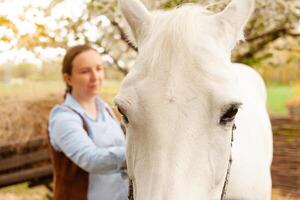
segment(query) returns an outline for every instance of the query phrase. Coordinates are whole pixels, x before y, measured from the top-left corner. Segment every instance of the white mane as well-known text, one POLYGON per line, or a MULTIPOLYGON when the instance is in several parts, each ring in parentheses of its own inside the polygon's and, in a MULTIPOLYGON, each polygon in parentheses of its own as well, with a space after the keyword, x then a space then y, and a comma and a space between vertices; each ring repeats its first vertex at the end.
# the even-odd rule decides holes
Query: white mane
MULTIPOLYGON (((206 39, 205 43, 208 45, 212 45, 207 36, 213 32, 212 27, 205 23, 201 24, 202 21, 206 21, 208 15, 204 12, 204 8, 197 6, 186 5, 177 9, 167 12, 154 12, 151 24, 146 31, 151 33, 151 35, 147 35, 144 39, 145 43, 143 45, 146 52, 140 52, 142 53, 146 53, 152 57, 151 60, 155 62, 165 60, 170 60, 169 57, 175 54, 181 56, 185 57, 186 56, 196 54, 194 53, 196 41, 206 39)), ((154 63, 150 65, 152 66, 158 64, 154 63)))

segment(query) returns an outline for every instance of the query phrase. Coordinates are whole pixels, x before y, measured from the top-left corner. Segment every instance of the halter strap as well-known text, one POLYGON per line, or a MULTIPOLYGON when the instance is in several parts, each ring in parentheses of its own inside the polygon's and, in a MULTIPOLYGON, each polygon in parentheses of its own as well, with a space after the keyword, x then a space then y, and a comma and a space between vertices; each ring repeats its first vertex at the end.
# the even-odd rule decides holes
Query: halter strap
POLYGON ((83 128, 87 133, 89 136, 88 130, 88 126, 85 120, 81 114, 77 111, 71 107, 67 105, 64 104, 60 105, 72 111, 78 115, 81 119, 83 124, 83 128))
MULTIPOLYGON (((228 184, 229 180, 230 173, 231 169, 232 159, 232 152, 230 152, 230 154, 228 166, 226 174, 225 180, 222 191, 221 198, 220 200, 225 200, 227 189, 228 184)), ((236 128, 236 127, 235 123, 232 128, 231 139, 231 147, 232 149, 232 145, 234 140, 233 132, 236 128)))

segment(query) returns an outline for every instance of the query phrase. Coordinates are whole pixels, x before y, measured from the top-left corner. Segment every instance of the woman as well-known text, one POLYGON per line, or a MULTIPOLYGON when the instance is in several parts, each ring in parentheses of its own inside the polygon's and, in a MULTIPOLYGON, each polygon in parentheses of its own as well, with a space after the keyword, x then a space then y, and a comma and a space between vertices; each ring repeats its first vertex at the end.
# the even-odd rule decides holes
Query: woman
POLYGON ((54 200, 125 200, 127 197, 128 183, 127 177, 122 175, 126 166, 125 157, 125 146, 124 135, 109 106, 103 101, 97 97, 97 93, 103 84, 104 78, 104 72, 101 57, 95 49, 87 45, 79 45, 68 50, 64 58, 63 63, 62 73, 67 86, 67 90, 63 104, 54 107, 50 113, 49 122, 49 137, 52 159, 54 179, 54 200))

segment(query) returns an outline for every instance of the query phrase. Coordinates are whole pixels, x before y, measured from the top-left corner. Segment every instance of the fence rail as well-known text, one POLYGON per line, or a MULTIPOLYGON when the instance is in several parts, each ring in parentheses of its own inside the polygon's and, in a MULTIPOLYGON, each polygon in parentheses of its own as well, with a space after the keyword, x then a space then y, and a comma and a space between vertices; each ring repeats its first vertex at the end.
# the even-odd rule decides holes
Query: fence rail
POLYGON ((300 120, 298 120, 287 118, 273 118, 272 121, 273 137, 274 147, 272 169, 272 175, 273 187, 279 188, 282 192, 291 196, 300 196, 300 120))
MULTIPOLYGON (((0 187, 7 186, 23 182, 29 182, 30 187, 35 185, 44 184, 49 188, 49 184, 52 180, 52 172, 50 160, 50 156, 48 152, 47 141, 45 137, 31 139, 30 141, 23 143, 11 143, 0 146, 0 187)), ((272 173, 273 187, 278 188, 285 193, 294 196, 300 196, 300 121, 295 120, 288 118, 272 118, 272 124, 274 140, 274 154, 272 168, 272 173)))
POLYGON ((41 137, 35 138, 27 142, 19 143, 11 143, 3 145, 0 145, 0 187, 2 187, 24 182, 29 182, 29 185, 32 186, 40 184, 49 184, 52 180, 52 169, 50 161, 50 156, 47 148, 47 141, 45 137, 41 137))

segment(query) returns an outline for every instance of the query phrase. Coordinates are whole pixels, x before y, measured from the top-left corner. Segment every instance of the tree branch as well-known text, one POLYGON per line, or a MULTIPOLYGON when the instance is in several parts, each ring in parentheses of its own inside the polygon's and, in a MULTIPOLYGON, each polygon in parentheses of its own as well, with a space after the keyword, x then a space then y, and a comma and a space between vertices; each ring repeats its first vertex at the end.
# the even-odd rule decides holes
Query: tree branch
POLYGON ((294 32, 285 28, 278 28, 280 29, 275 29, 257 36, 249 37, 245 39, 248 42, 252 42, 258 39, 260 39, 264 37, 280 35, 282 35, 280 34, 293 36, 295 37, 300 36, 300 32, 294 32))
POLYGON ((295 37, 296 37, 300 36, 300 33, 294 32, 285 28, 280 28, 262 34, 257 36, 251 37, 246 38, 246 41, 253 44, 253 47, 247 52, 236 56, 234 60, 238 62, 242 62, 242 63, 251 58, 253 58, 256 53, 260 51, 266 46, 270 43, 283 36, 288 35, 295 37))
POLYGON ((64 0, 52 0, 49 5, 47 9, 45 11, 45 16, 50 16, 51 12, 51 11, 55 6, 63 1, 64 0))
POLYGON ((117 67, 117 69, 123 73, 125 76, 128 72, 128 69, 124 68, 123 68, 118 64, 118 60, 112 56, 110 54, 108 50, 102 46, 104 50, 103 53, 108 55, 112 58, 113 62, 117 67))

